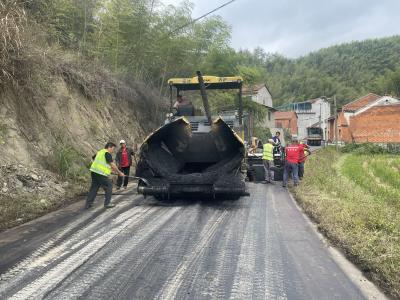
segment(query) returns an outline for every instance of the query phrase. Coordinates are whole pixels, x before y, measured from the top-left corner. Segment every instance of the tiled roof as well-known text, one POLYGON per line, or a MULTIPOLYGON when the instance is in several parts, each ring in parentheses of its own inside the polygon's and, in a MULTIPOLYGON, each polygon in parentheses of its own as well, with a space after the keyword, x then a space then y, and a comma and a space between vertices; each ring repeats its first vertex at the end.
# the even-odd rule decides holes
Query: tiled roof
POLYGON ((355 111, 364 107, 380 98, 381 98, 381 96, 371 93, 368 94, 347 104, 343 106, 343 111, 355 111))
POLYGON ((244 85, 242 89, 242 93, 245 94, 246 94, 259 91, 261 89, 267 86, 263 83, 259 84, 249 85, 244 85))

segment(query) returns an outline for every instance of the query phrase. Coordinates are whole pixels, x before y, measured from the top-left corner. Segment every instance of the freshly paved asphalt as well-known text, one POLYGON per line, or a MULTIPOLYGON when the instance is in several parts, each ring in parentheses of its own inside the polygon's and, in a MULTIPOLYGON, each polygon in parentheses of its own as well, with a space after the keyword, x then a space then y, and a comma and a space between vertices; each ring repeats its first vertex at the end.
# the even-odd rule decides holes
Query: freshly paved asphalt
POLYGON ((160 202, 151 197, 145 198, 135 195, 117 196, 114 201, 118 205, 114 209, 104 210, 101 205, 102 199, 98 198, 98 206, 91 210, 81 210, 81 202, 38 220, 0 234, 0 299, 69 299, 73 298, 92 299, 365 299, 365 292, 360 290, 334 260, 327 246, 316 233, 289 195, 280 185, 250 184, 248 186, 251 196, 234 201, 205 201, 193 200, 169 202, 160 202))

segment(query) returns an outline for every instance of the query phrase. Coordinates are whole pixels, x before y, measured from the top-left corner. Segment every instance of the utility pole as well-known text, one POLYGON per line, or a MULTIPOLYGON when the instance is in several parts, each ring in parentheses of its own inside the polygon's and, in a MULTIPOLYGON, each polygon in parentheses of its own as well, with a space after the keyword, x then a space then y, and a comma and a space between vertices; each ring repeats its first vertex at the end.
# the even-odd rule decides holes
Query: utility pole
POLYGON ((338 151, 338 120, 337 105, 336 96, 335 94, 333 98, 334 102, 335 119, 335 141, 336 151, 338 151))

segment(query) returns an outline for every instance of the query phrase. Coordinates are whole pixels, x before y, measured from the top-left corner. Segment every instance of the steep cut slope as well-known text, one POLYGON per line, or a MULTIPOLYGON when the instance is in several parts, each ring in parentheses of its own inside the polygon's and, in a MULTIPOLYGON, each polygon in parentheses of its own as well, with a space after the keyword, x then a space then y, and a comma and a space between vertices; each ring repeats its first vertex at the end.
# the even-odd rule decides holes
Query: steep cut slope
POLYGON ((2 146, 2 155, 0 155, 0 229, 19 224, 60 206, 69 198, 86 189, 89 173, 88 168, 92 155, 108 141, 118 142, 123 137, 130 145, 141 142, 144 136, 161 124, 165 106, 163 101, 144 84, 117 78, 106 70, 92 63, 61 52, 56 51, 46 56, 29 56, 22 53, 19 57, 20 68, 14 75, 14 80, 2 85, 0 92, 0 142, 2 146))

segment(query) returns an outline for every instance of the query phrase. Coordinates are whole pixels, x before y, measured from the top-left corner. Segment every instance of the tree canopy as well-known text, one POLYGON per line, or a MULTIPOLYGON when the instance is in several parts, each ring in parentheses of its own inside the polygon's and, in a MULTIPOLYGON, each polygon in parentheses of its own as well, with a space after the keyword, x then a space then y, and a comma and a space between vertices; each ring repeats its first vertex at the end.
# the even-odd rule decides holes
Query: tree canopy
POLYGON ((166 80, 170 77, 193 77, 197 69, 206 74, 221 76, 240 75, 244 77, 247 83, 266 83, 273 96, 276 105, 291 102, 302 101, 324 95, 329 97, 336 94, 340 105, 366 93, 371 92, 400 96, 400 36, 349 43, 326 48, 296 59, 290 59, 275 53, 266 53, 261 47, 251 50, 235 50, 230 45, 231 28, 220 16, 213 16, 194 22, 192 15, 193 5, 188 0, 177 6, 170 5, 164 6, 160 0, 28 0, 21 2, 40 24, 44 24, 55 41, 62 47, 76 51, 83 56, 108 66, 111 70, 145 82, 155 87, 162 96, 166 91, 166 80))

